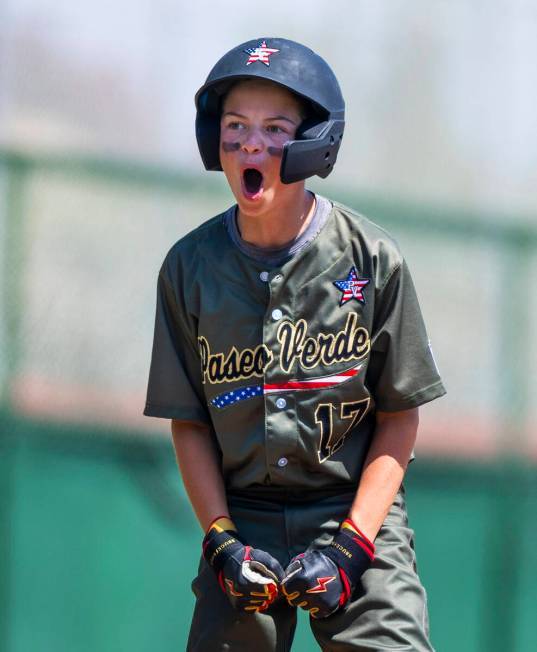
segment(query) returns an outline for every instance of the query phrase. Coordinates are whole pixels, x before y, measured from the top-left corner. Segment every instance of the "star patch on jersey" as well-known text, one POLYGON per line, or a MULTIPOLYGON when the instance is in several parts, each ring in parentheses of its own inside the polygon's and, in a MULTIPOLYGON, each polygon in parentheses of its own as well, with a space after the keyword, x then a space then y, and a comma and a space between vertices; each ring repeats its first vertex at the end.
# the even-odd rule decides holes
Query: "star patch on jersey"
POLYGON ((368 279, 359 279, 357 271, 353 265, 346 279, 333 281, 334 284, 342 293, 339 305, 342 306, 353 299, 365 305, 365 298, 363 292, 363 288, 371 281, 368 279))
POLYGON ((268 66, 270 65, 270 56, 280 51, 277 49, 267 47, 266 41, 264 40, 255 48, 249 48, 243 51, 250 55, 245 65, 249 65, 257 61, 259 61, 268 66))

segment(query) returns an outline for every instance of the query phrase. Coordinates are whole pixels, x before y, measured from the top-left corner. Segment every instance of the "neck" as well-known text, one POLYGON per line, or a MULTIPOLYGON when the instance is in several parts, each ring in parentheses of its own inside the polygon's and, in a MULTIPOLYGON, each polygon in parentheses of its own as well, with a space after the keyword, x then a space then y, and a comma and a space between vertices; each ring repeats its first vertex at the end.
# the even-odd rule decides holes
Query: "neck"
POLYGON ((284 246, 302 234, 310 222, 315 210, 315 196, 302 186, 297 193, 290 193, 287 197, 280 198, 278 202, 271 202, 271 206, 265 211, 254 215, 243 211, 239 206, 237 214, 238 226, 242 239, 249 243, 262 248, 276 248, 284 246))

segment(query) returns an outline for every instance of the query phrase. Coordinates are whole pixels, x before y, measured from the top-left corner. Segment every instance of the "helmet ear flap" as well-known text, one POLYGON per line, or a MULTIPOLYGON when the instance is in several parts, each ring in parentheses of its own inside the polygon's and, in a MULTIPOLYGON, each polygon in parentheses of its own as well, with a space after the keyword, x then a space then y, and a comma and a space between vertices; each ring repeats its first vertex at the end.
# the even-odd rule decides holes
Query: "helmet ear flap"
POLYGON ((315 174, 323 178, 329 175, 336 161, 343 133, 344 125, 344 120, 323 120, 319 118, 306 119, 297 130, 297 139, 287 142, 284 147, 280 172, 282 183, 292 183, 303 180, 315 174))

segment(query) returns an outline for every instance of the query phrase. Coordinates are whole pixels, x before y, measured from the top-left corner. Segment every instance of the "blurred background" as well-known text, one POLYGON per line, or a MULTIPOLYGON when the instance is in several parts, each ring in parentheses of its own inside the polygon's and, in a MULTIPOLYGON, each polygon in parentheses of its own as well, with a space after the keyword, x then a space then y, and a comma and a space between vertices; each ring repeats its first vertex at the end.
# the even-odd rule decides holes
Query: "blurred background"
MULTIPOLYGON (((233 203, 221 174, 203 172, 195 140, 193 95, 217 59, 235 44, 259 36, 278 35, 304 42, 325 57, 335 70, 347 101, 347 126, 336 170, 326 181, 312 180, 310 187, 359 210, 397 236, 411 268, 448 396, 423 407, 416 459, 406 475, 410 519, 417 534, 418 565, 429 594, 432 640, 439 652, 526 652, 537 648, 537 431, 536 420, 537 317, 537 4, 531 0, 461 1, 274 0, 270 3, 97 0, 60 3, 49 0, 2 0, 0 15, 0 650, 12 652, 184 650, 193 599, 188 585, 196 570, 201 533, 188 505, 175 465, 167 421, 141 417, 151 351, 157 273, 166 251, 181 235, 233 203)), ((302 613, 293 651, 317 650, 302 613)))

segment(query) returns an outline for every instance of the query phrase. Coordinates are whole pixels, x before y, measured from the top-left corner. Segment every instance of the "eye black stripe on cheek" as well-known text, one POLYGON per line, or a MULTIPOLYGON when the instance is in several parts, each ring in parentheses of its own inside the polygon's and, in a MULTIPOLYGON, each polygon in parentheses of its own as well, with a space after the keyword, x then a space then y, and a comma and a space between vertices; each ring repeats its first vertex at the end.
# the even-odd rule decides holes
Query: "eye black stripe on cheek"
POLYGON ((237 151, 240 147, 240 143, 238 142, 229 142, 223 141, 222 144, 222 149, 226 152, 230 152, 237 151))
POLYGON ((267 150, 270 156, 281 157, 283 153, 283 148, 279 147, 268 146, 267 150))

